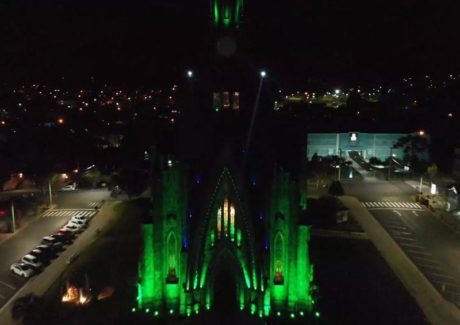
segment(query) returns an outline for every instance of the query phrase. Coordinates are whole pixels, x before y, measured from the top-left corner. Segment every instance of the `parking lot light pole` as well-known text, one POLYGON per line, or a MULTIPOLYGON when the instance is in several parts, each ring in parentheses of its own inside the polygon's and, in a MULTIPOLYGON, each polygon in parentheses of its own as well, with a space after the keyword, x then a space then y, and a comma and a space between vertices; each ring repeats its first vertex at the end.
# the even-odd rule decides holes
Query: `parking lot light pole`
POLYGON ((15 214, 14 203, 12 199, 11 201, 11 208, 12 224, 12 232, 15 233, 16 231, 16 225, 15 214))
POLYGON ((48 182, 49 192, 49 205, 51 208, 52 204, 52 193, 51 182, 48 182))
POLYGON ((392 162, 393 154, 392 152, 393 148, 390 148, 390 156, 389 161, 388 176, 388 182, 390 179, 391 174, 392 162))

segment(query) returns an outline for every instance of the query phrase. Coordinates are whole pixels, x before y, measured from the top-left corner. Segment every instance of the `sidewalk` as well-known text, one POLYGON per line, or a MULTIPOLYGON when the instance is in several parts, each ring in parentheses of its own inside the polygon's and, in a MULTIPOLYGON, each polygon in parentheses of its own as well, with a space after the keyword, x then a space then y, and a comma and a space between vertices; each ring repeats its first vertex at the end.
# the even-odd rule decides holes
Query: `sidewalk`
POLYGON ((346 207, 350 208, 350 213, 362 227, 388 264, 401 281, 410 294, 415 298, 418 304, 428 319, 433 324, 460 324, 460 310, 453 304, 445 300, 437 290, 430 283, 377 221, 361 204, 356 198, 348 196, 339 197, 346 207))

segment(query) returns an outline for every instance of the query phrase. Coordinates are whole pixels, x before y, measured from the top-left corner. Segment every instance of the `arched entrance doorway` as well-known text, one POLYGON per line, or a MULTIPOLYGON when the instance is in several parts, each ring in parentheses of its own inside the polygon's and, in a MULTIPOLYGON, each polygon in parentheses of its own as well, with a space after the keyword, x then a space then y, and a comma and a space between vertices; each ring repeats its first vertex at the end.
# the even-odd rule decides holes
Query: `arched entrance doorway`
POLYGON ((216 312, 230 313, 234 313, 238 311, 237 294, 237 287, 235 277, 232 273, 230 269, 226 268, 220 268, 217 273, 215 277, 214 290, 214 301, 213 305, 216 312))
POLYGON ((245 295, 242 291, 244 291, 242 280, 242 272, 241 267, 237 259, 228 248, 223 248, 215 257, 209 271, 211 276, 209 278, 209 294, 211 298, 211 302, 212 310, 221 315, 233 315, 238 313, 240 304, 240 297, 245 295))

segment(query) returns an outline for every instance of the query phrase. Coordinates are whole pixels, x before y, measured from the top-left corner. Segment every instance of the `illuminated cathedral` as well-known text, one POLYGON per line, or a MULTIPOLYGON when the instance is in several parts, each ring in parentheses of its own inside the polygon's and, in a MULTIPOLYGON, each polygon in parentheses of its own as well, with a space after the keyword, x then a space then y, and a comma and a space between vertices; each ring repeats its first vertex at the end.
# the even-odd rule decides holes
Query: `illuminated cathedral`
POLYGON ((170 161, 156 171, 152 186, 152 203, 151 216, 142 226, 143 248, 138 270, 138 284, 137 309, 150 313, 154 316, 177 315, 190 316, 216 308, 218 290, 215 286, 222 286, 223 282, 235 283, 234 289, 227 292, 226 300, 241 310, 261 317, 276 316, 300 317, 311 314, 314 308, 312 293, 313 268, 309 258, 309 246, 310 228, 301 222, 302 209, 298 186, 287 173, 281 170, 276 171, 267 190, 259 187, 258 192, 263 192, 264 200, 257 200, 257 209, 251 206, 255 184, 242 182, 236 167, 230 163, 221 165, 217 173, 211 172, 207 174, 207 182, 198 175, 191 177, 190 172, 178 162, 170 161))
MULTIPOLYGON (((152 153, 151 213, 142 225, 143 245, 138 267, 137 298, 136 310, 157 317, 185 317, 220 310, 232 310, 261 317, 277 317, 286 318, 307 317, 315 313, 313 269, 309 256, 310 227, 303 222, 306 209, 306 190, 300 185, 306 180, 301 177, 297 181, 288 173, 280 168, 267 167, 264 172, 254 173, 255 167, 244 163, 237 164, 233 159, 241 154, 240 144, 236 140, 234 154, 226 153, 218 159, 213 154, 222 145, 219 137, 208 135, 200 139, 215 139, 214 147, 209 144, 205 146, 194 140, 192 136, 204 128, 190 128, 179 142, 192 149, 187 159, 161 159, 152 153), (199 157, 198 161, 191 163, 193 157, 199 157)), ((237 40, 235 31, 240 26, 243 9, 243 0, 212 0, 210 4, 212 24, 219 40, 237 40)), ((229 73, 216 73, 217 82, 210 82, 213 86, 220 85, 218 90, 214 89, 213 104, 215 110, 239 110, 239 92, 226 83, 229 73)), ((220 72, 222 66, 231 68, 236 72, 233 57, 219 54, 213 65, 220 72)), ((237 127, 219 128, 218 132, 231 134, 226 139, 243 138, 236 134, 237 127)))

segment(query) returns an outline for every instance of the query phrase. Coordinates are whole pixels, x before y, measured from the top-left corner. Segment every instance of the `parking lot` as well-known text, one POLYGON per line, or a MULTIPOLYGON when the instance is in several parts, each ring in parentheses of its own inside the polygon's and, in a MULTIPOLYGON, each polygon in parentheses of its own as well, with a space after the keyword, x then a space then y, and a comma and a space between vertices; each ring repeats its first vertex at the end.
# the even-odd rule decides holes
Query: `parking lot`
MULTIPOLYGON (((426 211, 422 210, 394 209, 373 209, 371 212, 422 273, 445 298, 460 307, 460 280, 458 277, 458 268, 451 264, 457 264, 446 254, 442 252, 443 243, 437 243, 440 245, 435 245, 435 240, 436 229, 434 226, 424 227, 420 226, 422 222, 429 222, 432 217, 428 216, 426 211)), ((445 238, 446 244, 459 239, 451 238, 445 238)))

